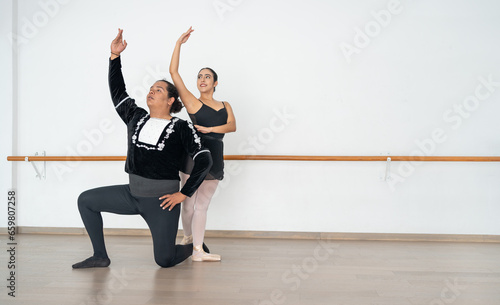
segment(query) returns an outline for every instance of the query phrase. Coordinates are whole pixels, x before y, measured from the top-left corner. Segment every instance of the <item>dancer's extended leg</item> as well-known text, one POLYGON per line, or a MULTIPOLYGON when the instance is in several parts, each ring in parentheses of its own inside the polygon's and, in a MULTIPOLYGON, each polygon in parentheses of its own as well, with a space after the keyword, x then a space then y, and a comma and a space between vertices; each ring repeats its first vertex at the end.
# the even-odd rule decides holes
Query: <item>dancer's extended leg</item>
POLYGON ((86 191, 81 194, 78 199, 78 206, 83 222, 91 240, 94 252, 93 256, 86 260, 73 265, 73 268, 106 267, 110 263, 105 246, 103 231, 103 224, 101 212, 108 212, 128 215, 139 214, 134 197, 130 193, 128 185, 118 185, 114 186, 102 187, 86 191))

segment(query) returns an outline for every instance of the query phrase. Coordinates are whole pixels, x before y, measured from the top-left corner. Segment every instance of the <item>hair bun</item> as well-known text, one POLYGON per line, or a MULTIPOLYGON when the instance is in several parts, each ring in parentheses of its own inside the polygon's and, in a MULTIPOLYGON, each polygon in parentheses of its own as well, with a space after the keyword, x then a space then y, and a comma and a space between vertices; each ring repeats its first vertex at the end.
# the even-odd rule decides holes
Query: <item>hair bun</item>
POLYGON ((173 103, 170 109, 170 113, 177 113, 181 111, 183 107, 183 106, 179 99, 177 98, 173 103))

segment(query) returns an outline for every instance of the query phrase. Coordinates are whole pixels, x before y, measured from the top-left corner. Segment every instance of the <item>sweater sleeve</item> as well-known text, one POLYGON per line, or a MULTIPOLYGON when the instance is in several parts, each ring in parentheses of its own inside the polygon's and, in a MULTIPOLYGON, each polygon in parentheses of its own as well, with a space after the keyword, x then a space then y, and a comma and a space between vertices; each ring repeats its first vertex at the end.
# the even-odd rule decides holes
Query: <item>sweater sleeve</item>
POLYGON ((182 144, 185 150, 194 161, 194 165, 189 178, 181 189, 181 193, 189 197, 194 194, 205 178, 212 166, 212 159, 210 151, 201 145, 201 139, 198 135, 192 124, 188 122, 182 123, 181 138, 182 144))
POLYGON ((137 106, 134 99, 130 98, 126 90, 125 84, 121 69, 121 57, 118 57, 113 60, 109 59, 109 66, 108 79, 110 92, 113 103, 117 112, 123 121, 127 123, 132 119, 133 114, 138 107, 137 106))

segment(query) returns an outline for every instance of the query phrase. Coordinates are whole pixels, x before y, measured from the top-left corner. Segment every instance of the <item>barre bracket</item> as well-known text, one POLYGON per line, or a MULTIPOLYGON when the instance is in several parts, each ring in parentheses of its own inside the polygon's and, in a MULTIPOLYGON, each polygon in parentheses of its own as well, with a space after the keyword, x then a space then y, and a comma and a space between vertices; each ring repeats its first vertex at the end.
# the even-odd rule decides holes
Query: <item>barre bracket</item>
POLYGON ((386 182, 392 180, 391 173, 391 162, 392 160, 390 156, 390 152, 380 153, 381 156, 387 156, 386 159, 386 161, 385 172, 380 174, 379 178, 379 182, 380 181, 386 182))
POLYGON ((390 175, 391 158, 392 157, 387 157, 386 165, 386 169, 385 173, 384 180, 385 181, 391 180, 393 178, 390 175))
MULTIPOLYGON (((34 169, 36 173, 36 177, 40 179, 41 181, 42 179, 45 180, 46 178, 46 161, 43 161, 43 169, 40 173, 40 171, 37 166, 34 162, 29 160, 29 157, 25 157, 25 161, 28 162, 30 162, 34 169)), ((45 157, 46 156, 46 152, 44 150, 41 155, 45 157)), ((37 153, 36 151, 35 156, 39 156, 38 151, 37 153)))

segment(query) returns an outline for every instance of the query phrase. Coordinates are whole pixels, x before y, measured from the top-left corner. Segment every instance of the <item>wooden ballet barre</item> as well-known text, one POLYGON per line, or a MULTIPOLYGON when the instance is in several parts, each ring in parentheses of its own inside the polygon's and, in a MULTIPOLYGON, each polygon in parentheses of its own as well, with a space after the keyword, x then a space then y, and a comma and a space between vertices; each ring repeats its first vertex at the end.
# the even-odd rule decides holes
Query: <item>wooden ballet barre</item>
POLYGON ((6 158, 9 161, 26 161, 30 162, 43 161, 125 161, 127 156, 10 156, 6 158))
MULTIPOLYGON (((392 161, 407 161, 430 162, 500 162, 500 156, 414 156, 302 156, 280 155, 225 155, 223 160, 252 160, 275 161, 388 161, 388 157, 392 161)), ((126 161, 126 156, 8 156, 7 161, 24 161, 28 162, 45 161, 126 161)))
POLYGON ((388 161, 388 157, 392 161, 423 161, 427 162, 431 161, 440 162, 500 162, 500 156, 486 156, 482 157, 468 156, 298 156, 276 155, 225 155, 224 160, 268 160, 291 161, 388 161))

